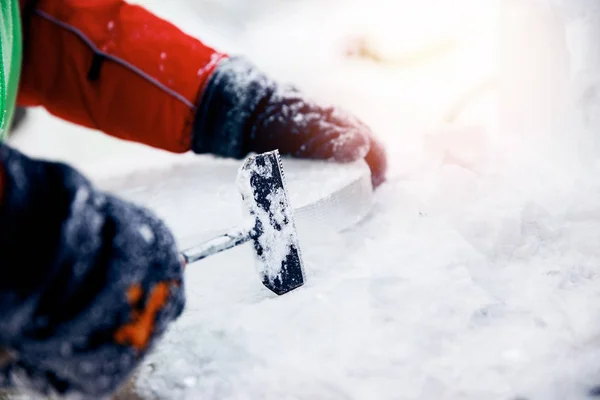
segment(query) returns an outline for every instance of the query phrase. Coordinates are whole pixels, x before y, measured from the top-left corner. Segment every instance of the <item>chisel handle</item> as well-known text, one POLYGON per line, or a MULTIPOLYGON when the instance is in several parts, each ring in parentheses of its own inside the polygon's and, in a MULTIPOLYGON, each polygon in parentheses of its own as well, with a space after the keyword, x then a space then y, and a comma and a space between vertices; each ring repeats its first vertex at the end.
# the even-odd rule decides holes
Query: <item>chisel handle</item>
POLYGON ((241 230, 232 231, 222 235, 196 246, 187 249, 181 252, 186 265, 203 259, 207 257, 237 246, 243 244, 251 239, 251 235, 249 230, 241 230))

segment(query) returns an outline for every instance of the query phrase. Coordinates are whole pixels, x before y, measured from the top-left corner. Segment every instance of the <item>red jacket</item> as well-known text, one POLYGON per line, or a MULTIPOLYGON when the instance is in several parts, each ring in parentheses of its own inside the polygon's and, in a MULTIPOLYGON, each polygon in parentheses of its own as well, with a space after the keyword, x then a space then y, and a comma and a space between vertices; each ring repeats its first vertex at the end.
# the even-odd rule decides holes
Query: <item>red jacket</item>
POLYGON ((183 32, 172 24, 152 14, 141 7, 129 4, 122 0, 20 0, 22 12, 24 41, 22 76, 17 102, 22 106, 43 106, 52 114, 74 123, 99 130, 116 137, 179 153, 190 150, 191 134, 195 108, 211 73, 219 60, 227 56, 183 32))

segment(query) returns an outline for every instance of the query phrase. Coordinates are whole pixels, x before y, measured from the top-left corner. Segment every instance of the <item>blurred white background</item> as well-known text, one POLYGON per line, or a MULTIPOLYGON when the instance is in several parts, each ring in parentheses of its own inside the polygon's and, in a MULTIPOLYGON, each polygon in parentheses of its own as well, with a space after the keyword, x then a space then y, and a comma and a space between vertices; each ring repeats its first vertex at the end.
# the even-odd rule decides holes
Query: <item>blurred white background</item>
MULTIPOLYGON (((484 125, 490 136, 497 129, 543 136, 565 124, 564 118, 578 118, 577 122, 595 126, 597 101, 597 71, 600 66, 600 52, 597 41, 599 13, 594 1, 472 0, 453 1, 323 0, 200 1, 176 0, 166 2, 136 0, 142 5, 176 24, 188 33, 230 54, 246 54, 275 78, 293 83, 320 100, 340 105, 359 115, 396 148, 410 146, 411 140, 420 140, 424 133, 442 127, 448 114, 465 124, 484 125)), ((142 158, 168 155, 136 145, 119 143, 99 133, 91 133, 49 118, 43 110, 34 110, 24 129, 11 140, 14 145, 34 155, 65 159, 92 173, 92 166, 108 158, 114 160, 139 154, 142 158)), ((582 148, 588 150, 595 141, 594 137, 579 137, 582 148)))

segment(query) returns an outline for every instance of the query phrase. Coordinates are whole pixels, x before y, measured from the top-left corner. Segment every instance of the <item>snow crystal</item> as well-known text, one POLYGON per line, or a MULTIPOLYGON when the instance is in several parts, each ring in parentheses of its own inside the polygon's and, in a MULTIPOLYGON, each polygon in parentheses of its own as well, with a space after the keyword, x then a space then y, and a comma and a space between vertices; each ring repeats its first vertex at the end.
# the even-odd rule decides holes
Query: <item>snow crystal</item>
POLYGON ((150 244, 154 241, 154 234, 151 229, 147 224, 142 224, 144 225, 140 226, 138 230, 141 235, 146 242, 150 244))
POLYGON ((108 30, 111 31, 113 30, 115 26, 115 22, 111 20, 111 21, 108 22, 108 30))
POLYGON ((295 123, 299 123, 303 121, 304 119, 304 118, 303 114, 299 113, 298 113, 293 116, 293 120, 295 123))
POLYGON ((160 58, 161 60, 165 60, 167 58, 167 54, 165 52, 161 52, 160 54, 160 58))
POLYGON ((213 53, 211 56, 210 60, 207 64, 197 70, 197 76, 203 76, 206 72, 207 71, 215 66, 215 64, 219 61, 221 56, 217 53, 213 53))
POLYGON ((71 207, 72 207, 71 212, 75 214, 79 213, 84 210, 90 194, 89 189, 82 187, 77 190, 73 201, 71 207))
POLYGON ((183 382, 187 387, 191 387, 195 386, 197 382, 197 378, 193 376, 189 376, 185 378, 184 378, 183 382))
POLYGON ((363 138, 362 133, 356 130, 347 130, 345 133, 341 134, 331 142, 334 149, 333 154, 340 158, 340 161, 344 161, 358 159, 362 159, 369 152, 369 144, 367 140, 363 138), (346 145, 353 142, 355 143, 364 143, 364 145, 358 146, 359 145, 351 146, 346 145), (348 152, 349 148, 352 152, 349 154, 343 153, 337 149, 342 149, 348 152))

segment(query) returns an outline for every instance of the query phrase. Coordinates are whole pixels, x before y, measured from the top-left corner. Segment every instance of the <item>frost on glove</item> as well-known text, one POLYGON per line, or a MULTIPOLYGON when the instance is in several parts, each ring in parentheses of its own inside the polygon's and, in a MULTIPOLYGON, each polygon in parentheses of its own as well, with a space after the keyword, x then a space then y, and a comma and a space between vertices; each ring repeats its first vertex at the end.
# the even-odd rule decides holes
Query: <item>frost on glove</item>
POLYGON ((262 152, 278 149, 281 154, 297 157, 347 162, 364 158, 371 170, 373 183, 376 187, 384 181, 387 165, 386 154, 381 144, 366 125, 354 117, 336 108, 320 106, 306 97, 294 87, 280 84, 271 79, 242 57, 236 57, 221 61, 212 75, 201 99, 195 120, 192 150, 197 153, 211 153, 229 157, 241 158, 250 152, 262 152))
POLYGON ((170 323, 180 315, 184 306, 183 268, 172 235, 164 224, 148 211, 97 190, 78 172, 66 165, 31 159, 4 145, 0 145, 0 164, 3 184, 0 206, 0 338, 0 348, 11 356, 0 365, 0 387, 26 389, 45 394, 75 395, 86 398, 98 398, 110 395, 125 381, 170 323))

